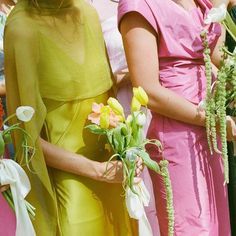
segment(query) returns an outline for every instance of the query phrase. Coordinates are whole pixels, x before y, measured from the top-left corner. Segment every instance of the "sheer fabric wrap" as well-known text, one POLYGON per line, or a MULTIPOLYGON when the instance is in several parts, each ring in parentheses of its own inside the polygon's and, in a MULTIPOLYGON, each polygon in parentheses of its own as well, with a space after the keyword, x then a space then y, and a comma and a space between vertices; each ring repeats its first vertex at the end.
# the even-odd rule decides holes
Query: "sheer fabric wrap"
MULTIPOLYGON (((16 6, 9 16, 6 24, 4 41, 5 55, 5 66, 6 82, 8 98, 8 110, 9 114, 14 113, 17 107, 21 105, 26 105, 31 106, 35 109, 36 113, 32 120, 23 126, 33 139, 31 145, 36 145, 36 153, 31 161, 32 171, 26 170, 31 182, 32 189, 28 200, 36 207, 36 218, 33 222, 38 235, 56 235, 57 225, 57 208, 54 193, 42 151, 39 142, 39 137, 43 129, 47 112, 54 107, 67 102, 95 97, 109 90, 112 86, 112 82, 99 23, 96 12, 83 1, 79 0, 66 0, 61 3, 59 0, 52 1, 44 0, 38 0, 38 4, 34 5, 29 0, 19 0, 16 6), (47 100, 53 101, 49 107, 44 105, 47 100)), ((19 145, 21 137, 15 134, 16 153, 20 153, 21 149, 19 145)), ((17 158, 21 158, 19 154, 17 158)))

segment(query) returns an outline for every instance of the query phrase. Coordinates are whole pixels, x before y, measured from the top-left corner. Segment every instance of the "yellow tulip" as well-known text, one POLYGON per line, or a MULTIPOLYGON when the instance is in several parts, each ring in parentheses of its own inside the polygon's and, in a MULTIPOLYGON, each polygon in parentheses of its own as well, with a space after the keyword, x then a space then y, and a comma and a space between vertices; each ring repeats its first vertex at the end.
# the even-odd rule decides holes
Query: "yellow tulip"
POLYGON ((110 124, 110 108, 107 106, 105 106, 101 108, 100 121, 100 127, 104 129, 105 129, 109 128, 110 124))
POLYGON ((139 111, 141 108, 141 103, 137 100, 135 96, 132 98, 131 106, 131 110, 132 112, 139 111))
POLYGON ((141 105, 146 106, 148 103, 148 97, 146 93, 143 88, 139 86, 140 87, 136 88, 134 86, 133 91, 134 97, 138 100, 141 105))
POLYGON ((115 114, 120 116, 124 117, 124 111, 122 106, 118 101, 118 100, 112 97, 110 97, 107 102, 108 104, 115 114))
POLYGON ((108 106, 105 106, 101 107, 101 108, 100 112, 103 113, 111 114, 110 113, 110 107, 108 106))
POLYGON ((122 122, 125 120, 125 117, 120 115, 116 115, 121 123, 122 122))

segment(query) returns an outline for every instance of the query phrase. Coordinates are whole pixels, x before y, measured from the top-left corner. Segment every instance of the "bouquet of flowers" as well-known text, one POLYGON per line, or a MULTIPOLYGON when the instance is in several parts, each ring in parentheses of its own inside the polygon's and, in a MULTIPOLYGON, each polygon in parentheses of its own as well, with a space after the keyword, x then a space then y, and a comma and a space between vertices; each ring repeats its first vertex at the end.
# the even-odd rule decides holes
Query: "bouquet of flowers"
POLYGON ((147 236, 152 235, 150 227, 145 214, 144 207, 148 205, 150 196, 143 182, 135 184, 134 181, 137 157, 142 158, 144 165, 162 176, 164 181, 167 195, 167 207, 169 222, 169 235, 173 235, 174 218, 173 201, 172 191, 168 169, 168 161, 163 158, 159 163, 156 162, 151 159, 145 148, 147 144, 155 145, 161 153, 162 149, 162 146, 159 140, 148 140, 143 137, 143 128, 146 122, 146 116, 145 111, 141 110, 141 106, 146 106, 148 102, 148 97, 144 90, 140 87, 136 88, 133 88, 133 96, 131 104, 131 114, 125 117, 123 108, 119 102, 114 98, 110 97, 107 102, 108 105, 94 103, 92 107, 92 113, 87 117, 93 124, 88 125, 87 128, 93 133, 100 135, 105 135, 107 138, 107 143, 114 153, 109 160, 115 158, 123 162, 124 178, 123 185, 125 190, 126 200, 126 204, 130 217, 140 220, 140 235, 147 236))
POLYGON ((0 133, 0 186, 9 185, 8 189, 2 193, 6 200, 9 204, 11 208, 15 211, 16 217, 16 236, 34 236, 35 234, 34 229, 31 222, 30 217, 34 218, 35 214, 34 212, 35 208, 29 203, 25 199, 29 192, 31 188, 29 180, 25 172, 21 166, 26 165, 30 170, 29 164, 35 150, 34 147, 29 146, 30 137, 28 133, 21 127, 21 122, 26 122, 30 121, 34 113, 34 109, 32 107, 24 106, 19 107, 16 109, 16 113, 10 116, 3 121, 3 110, 1 102, 0 105, 0 124, 1 128, 0 133), (4 159, 5 148, 7 144, 12 143, 11 136, 12 132, 18 132, 22 137, 22 141, 20 144, 23 152, 22 158, 18 160, 19 164, 15 160, 9 159, 4 159), (19 122, 10 126, 5 125, 7 121, 16 116, 19 122))
MULTIPOLYGON (((208 46, 207 30, 204 30, 201 34, 202 39, 204 48, 204 58, 206 70, 207 86, 207 93, 206 98, 204 102, 200 104, 200 109, 205 109, 206 113, 206 123, 207 135, 209 147, 211 152, 215 151, 216 152, 222 154, 223 159, 224 167, 225 182, 228 183, 229 181, 228 158, 227 149, 227 136, 226 125, 227 119, 226 110, 230 109, 233 116, 236 114, 236 52, 230 53, 225 46, 222 46, 222 52, 223 54, 220 67, 217 74, 217 79, 214 83, 212 80, 212 71, 209 44, 208 46), (220 141, 221 151, 217 142, 217 138, 216 127, 219 123, 220 135, 220 141)), ((218 8, 212 8, 209 12, 205 20, 205 24, 210 24, 214 22, 218 22, 222 24, 230 34, 235 41, 236 39, 236 27, 227 10, 225 4, 221 4, 218 8)))

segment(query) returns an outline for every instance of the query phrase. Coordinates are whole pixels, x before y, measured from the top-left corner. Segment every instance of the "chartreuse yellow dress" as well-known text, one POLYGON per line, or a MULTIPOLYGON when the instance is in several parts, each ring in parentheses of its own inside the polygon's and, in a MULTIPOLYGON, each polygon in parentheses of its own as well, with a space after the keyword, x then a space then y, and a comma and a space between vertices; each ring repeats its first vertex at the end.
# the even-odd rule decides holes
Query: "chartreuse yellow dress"
MULTIPOLYGON (((136 229, 135 225, 128 216, 124 203, 123 190, 121 184, 109 184, 93 180, 85 177, 46 167, 39 141, 39 136, 58 146, 75 153, 79 153, 90 159, 98 161, 105 161, 111 156, 105 149, 105 140, 89 132, 85 127, 88 123, 87 118, 93 102, 105 103, 109 95, 112 85, 111 75, 98 18, 94 9, 82 0, 57 0, 53 1, 45 0, 32 1, 26 0, 20 0, 9 17, 6 26, 4 43, 5 49, 5 66, 9 113, 13 113, 18 105, 28 105, 33 106, 36 112, 33 120, 25 124, 25 128, 32 138, 32 142, 36 147, 36 153, 31 162, 33 172, 28 171, 32 186, 32 190, 28 200, 36 207, 36 217, 33 222, 38 236, 129 236, 136 235, 136 229)), ((20 137, 15 136, 16 149, 20 137)))

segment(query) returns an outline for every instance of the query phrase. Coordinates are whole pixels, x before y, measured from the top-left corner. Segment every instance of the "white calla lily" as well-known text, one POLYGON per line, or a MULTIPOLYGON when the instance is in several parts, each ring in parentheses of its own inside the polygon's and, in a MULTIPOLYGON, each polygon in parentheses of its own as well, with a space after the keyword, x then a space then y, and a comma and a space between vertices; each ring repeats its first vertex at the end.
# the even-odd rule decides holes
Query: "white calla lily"
POLYGON ((137 150, 135 149, 131 149, 127 151, 126 154, 126 159, 130 161, 131 162, 132 162, 136 161, 137 157, 137 150))
POLYGON ((17 108, 16 111, 16 115, 19 120, 25 122, 27 122, 31 120, 33 116, 35 111, 32 107, 28 106, 21 106, 17 108))
POLYGON ((146 124, 146 115, 143 113, 139 113, 136 118, 137 118, 137 124, 142 127, 146 124))
POLYGON ((150 200, 150 195, 146 187, 143 182, 144 181, 142 181, 133 186, 135 193, 128 187, 126 193, 126 206, 130 217, 135 219, 139 221, 139 235, 142 236, 153 236, 152 230, 149 222, 146 216, 145 209, 144 211, 144 206, 148 207, 150 200))
POLYGON ((224 3, 222 4, 218 7, 217 8, 213 8, 209 11, 205 20, 204 21, 205 24, 210 24, 216 22, 220 23, 221 22, 225 19, 227 11, 226 5, 224 3))

